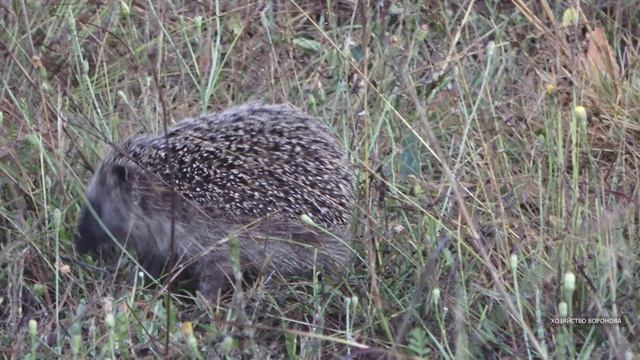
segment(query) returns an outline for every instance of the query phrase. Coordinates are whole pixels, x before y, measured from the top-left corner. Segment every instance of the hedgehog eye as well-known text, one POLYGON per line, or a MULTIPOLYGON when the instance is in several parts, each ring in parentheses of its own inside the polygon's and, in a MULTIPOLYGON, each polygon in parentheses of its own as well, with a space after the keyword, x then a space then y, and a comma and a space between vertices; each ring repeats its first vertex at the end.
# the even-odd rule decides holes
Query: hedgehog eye
POLYGON ((128 170, 125 166, 121 165, 114 165, 111 170, 116 183, 118 184, 127 182, 129 174, 128 175, 128 170))

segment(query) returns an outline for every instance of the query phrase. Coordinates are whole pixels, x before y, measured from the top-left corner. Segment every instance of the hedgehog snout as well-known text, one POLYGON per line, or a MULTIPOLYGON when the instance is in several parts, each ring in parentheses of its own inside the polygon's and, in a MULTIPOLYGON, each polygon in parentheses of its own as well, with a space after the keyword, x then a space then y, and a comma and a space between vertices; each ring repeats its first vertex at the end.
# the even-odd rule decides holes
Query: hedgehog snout
MULTIPOLYGON (((74 241, 76 248, 79 252, 84 254, 97 251, 108 239, 108 235, 104 230, 100 222, 88 207, 86 205, 82 210, 74 241)), ((99 217, 98 209, 94 209, 94 210, 99 217)))

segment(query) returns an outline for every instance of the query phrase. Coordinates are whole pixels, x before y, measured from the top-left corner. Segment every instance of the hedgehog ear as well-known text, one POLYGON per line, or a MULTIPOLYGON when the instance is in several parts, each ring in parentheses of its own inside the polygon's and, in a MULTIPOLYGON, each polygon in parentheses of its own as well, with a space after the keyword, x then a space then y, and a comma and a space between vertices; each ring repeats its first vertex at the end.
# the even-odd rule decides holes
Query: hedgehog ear
POLYGON ((115 185, 120 184, 126 183, 129 179, 130 173, 129 175, 129 171, 126 166, 119 164, 115 164, 111 169, 112 177, 115 185))

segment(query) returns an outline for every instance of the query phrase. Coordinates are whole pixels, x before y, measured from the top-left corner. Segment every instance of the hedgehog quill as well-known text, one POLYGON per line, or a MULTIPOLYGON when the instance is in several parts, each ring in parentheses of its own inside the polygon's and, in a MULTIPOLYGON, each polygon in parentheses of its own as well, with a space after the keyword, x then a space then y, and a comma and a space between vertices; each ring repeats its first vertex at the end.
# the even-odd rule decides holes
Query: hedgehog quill
POLYGON ((300 275, 318 266, 332 272, 348 263, 350 237, 348 231, 354 200, 354 180, 344 150, 335 140, 327 127, 311 116, 288 105, 266 105, 250 103, 216 113, 186 119, 169 128, 166 134, 134 136, 110 151, 101 162, 86 189, 87 204, 81 212, 75 246, 81 253, 94 252, 113 245, 114 240, 135 251, 139 263, 153 276, 160 276, 171 254, 176 254, 179 260, 199 282, 198 289, 207 298, 230 286, 229 279, 233 279, 228 238, 235 237, 239 245, 241 266, 244 272, 255 273, 276 272, 285 276, 300 275), (308 225, 310 218, 315 226, 308 225))

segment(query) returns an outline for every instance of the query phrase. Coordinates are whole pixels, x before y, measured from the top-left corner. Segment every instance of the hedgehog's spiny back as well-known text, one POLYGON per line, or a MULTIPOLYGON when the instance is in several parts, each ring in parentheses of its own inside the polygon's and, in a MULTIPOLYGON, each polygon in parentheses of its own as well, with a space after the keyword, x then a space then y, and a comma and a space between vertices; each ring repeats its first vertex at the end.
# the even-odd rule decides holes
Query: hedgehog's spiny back
MULTIPOLYGON (((174 186, 186 197, 205 207, 217 208, 231 214, 261 216, 277 213, 289 218, 297 218, 302 214, 307 214, 317 223, 327 226, 346 224, 350 219, 350 210, 353 200, 353 180, 342 151, 326 127, 307 115, 289 106, 249 104, 218 113, 185 120, 170 128, 168 132, 168 142, 164 135, 133 137, 123 144, 124 155, 144 167, 153 174, 159 175, 166 182, 173 178, 174 186), (169 151, 174 172, 172 177, 166 157, 169 151)), ((108 161, 118 162, 123 161, 123 156, 114 151, 108 161)))

